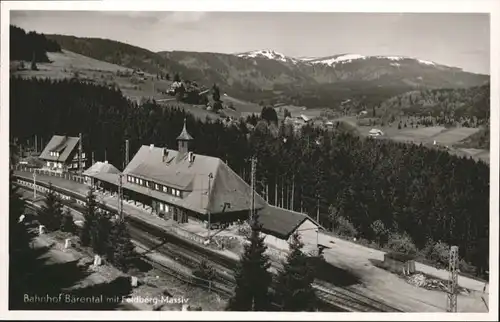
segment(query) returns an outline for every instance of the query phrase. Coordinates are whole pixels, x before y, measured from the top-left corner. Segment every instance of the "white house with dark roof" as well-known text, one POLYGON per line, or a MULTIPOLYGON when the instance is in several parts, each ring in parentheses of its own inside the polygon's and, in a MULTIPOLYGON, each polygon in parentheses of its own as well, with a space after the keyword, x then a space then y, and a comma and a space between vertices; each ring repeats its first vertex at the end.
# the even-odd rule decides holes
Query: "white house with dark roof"
POLYGON ((302 213, 270 205, 256 212, 259 214, 259 222, 262 226, 261 229, 264 236, 265 243, 277 249, 288 251, 289 249, 289 242, 293 234, 297 232, 303 242, 313 240, 317 240, 319 231, 321 227, 317 222, 307 215, 302 213))
MULTIPOLYGON (((39 157, 44 163, 43 169, 58 172, 75 171, 79 171, 79 152, 78 154, 79 146, 79 138, 66 136, 54 135, 41 153, 39 157)), ((82 152, 82 156, 81 167, 84 168, 86 159, 85 153, 82 152)))

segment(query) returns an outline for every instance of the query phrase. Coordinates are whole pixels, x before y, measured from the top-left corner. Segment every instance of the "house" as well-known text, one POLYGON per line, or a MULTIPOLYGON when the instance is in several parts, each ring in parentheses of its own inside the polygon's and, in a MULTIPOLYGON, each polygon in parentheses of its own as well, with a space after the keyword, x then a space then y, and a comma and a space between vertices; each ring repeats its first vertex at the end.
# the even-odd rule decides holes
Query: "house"
POLYGON ((317 234, 323 228, 311 218, 305 214, 270 205, 267 205, 266 207, 258 211, 257 210, 259 223, 262 225, 261 229, 264 236, 264 241, 269 245, 280 250, 288 250, 291 237, 296 231, 304 243, 309 242, 308 244, 314 244, 314 241, 317 241, 317 234))
MULTIPOLYGON (((189 220, 207 222, 210 215, 210 222, 232 222, 249 217, 251 187, 241 178, 224 162, 220 158, 196 154, 191 151, 189 145, 193 138, 187 131, 185 123, 184 128, 178 138, 178 151, 146 144, 140 148, 123 172, 123 188, 125 197, 151 207, 152 211, 167 219, 172 219, 183 224, 189 220)), ((266 201, 261 197, 256 195, 255 208, 260 209, 266 206, 266 201)))
POLYGON ((84 179, 86 184, 93 186, 99 189, 103 189, 109 191, 116 191, 119 184, 119 180, 121 172, 115 167, 107 161, 102 162, 98 162, 94 163, 90 168, 83 172, 84 179))
POLYGON ((384 134, 381 130, 377 129, 371 129, 368 134, 368 135, 372 137, 376 137, 383 136, 384 134))
MULTIPOLYGON (((59 172, 76 171, 80 169, 78 162, 79 154, 79 138, 66 136, 54 135, 41 153, 39 159, 43 161, 44 163, 43 169, 51 171, 59 172)), ((80 165, 83 170, 86 160, 85 152, 82 152, 81 161, 80 165)))

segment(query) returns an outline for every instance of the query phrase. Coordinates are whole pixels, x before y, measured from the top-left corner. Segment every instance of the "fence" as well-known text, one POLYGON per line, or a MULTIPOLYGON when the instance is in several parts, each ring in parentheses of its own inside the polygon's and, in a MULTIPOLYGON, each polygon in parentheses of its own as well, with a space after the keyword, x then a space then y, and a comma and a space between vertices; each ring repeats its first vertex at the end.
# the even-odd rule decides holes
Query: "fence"
POLYGON ((77 175, 67 172, 61 172, 49 170, 41 168, 38 168, 26 167, 22 165, 16 165, 15 168, 16 171, 21 171, 39 174, 42 175, 51 176, 60 178, 73 181, 84 184, 85 182, 85 178, 81 176, 77 175))

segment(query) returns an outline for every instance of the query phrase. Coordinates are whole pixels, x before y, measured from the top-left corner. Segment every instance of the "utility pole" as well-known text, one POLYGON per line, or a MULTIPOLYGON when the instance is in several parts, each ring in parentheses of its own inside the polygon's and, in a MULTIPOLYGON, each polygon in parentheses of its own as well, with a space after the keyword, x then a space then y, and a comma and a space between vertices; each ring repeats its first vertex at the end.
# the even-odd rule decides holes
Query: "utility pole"
POLYGON ((447 312, 457 312, 457 297, 458 275, 457 269, 458 259, 458 246, 451 246, 450 250, 449 261, 449 275, 450 277, 448 283, 448 299, 447 312))
POLYGON ((319 224, 320 212, 320 199, 318 194, 317 196, 317 217, 316 219, 318 224, 319 224))
MULTIPOLYGON (((211 172, 208 176, 208 183, 207 200, 208 198, 207 204, 207 208, 209 205, 210 199, 211 181, 213 179, 213 175, 211 172)), ((208 210, 208 234, 207 232, 208 239, 210 242, 211 234, 211 213, 209 208, 208 210)))
POLYGON ((95 164, 94 150, 93 152, 92 150, 92 165, 95 164))
POLYGON ((34 144, 35 149, 35 153, 39 152, 38 151, 38 142, 37 135, 35 135, 35 146, 34 144))
POLYGON ((127 167, 127 166, 129 162, 129 140, 127 140, 129 139, 125 140, 125 163, 124 168, 127 167))
POLYGON ((252 157, 251 162, 251 205, 250 218, 252 221, 254 217, 255 207, 255 193, 256 173, 256 167, 257 159, 256 157, 252 157))
POLYGON ((79 133, 79 166, 79 176, 82 177, 83 168, 82 161, 82 133, 79 133))
POLYGON ((120 173, 119 176, 118 194, 119 200, 119 218, 122 222, 124 220, 123 215, 123 190, 122 185, 123 173, 120 173))
POLYGON ((33 169, 33 181, 34 197, 34 201, 36 201, 36 169, 33 169))

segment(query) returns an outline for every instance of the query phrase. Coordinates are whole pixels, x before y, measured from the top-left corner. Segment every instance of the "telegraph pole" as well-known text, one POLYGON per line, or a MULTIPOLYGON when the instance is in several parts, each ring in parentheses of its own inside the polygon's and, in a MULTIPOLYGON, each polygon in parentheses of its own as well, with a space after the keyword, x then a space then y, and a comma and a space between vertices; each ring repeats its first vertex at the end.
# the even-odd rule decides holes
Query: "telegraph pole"
POLYGON ((319 224, 320 212, 320 203, 319 194, 317 197, 317 217, 316 219, 318 224, 319 224))
POLYGON ((122 222, 124 220, 123 215, 123 190, 122 185, 123 173, 120 173, 119 176, 118 196, 119 198, 119 218, 122 222))
POLYGON ((82 133, 79 133, 79 159, 78 157, 79 163, 79 176, 82 177, 83 166, 82 163, 82 133))
MULTIPOLYGON (((207 208, 208 208, 210 200, 210 195, 211 183, 212 178, 213 180, 213 175, 211 172, 208 176, 208 184, 207 199, 208 197, 207 208)), ((209 208, 208 210, 208 234, 207 232, 208 239, 210 242, 211 234, 211 213, 209 208)))
POLYGON ((257 159, 256 157, 252 157, 251 162, 251 204, 250 219, 254 219, 255 205, 255 194, 256 174, 256 167, 257 159))
POLYGON ((33 181, 34 197, 34 201, 36 201, 36 169, 33 169, 33 181))
POLYGON ((449 275, 450 277, 448 283, 448 299, 447 312, 457 312, 457 297, 458 275, 457 269, 458 259, 458 246, 451 246, 450 250, 449 261, 449 275))
POLYGON ((125 142, 125 164, 124 168, 127 167, 127 166, 129 162, 129 142, 128 138, 125 142))

